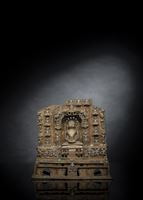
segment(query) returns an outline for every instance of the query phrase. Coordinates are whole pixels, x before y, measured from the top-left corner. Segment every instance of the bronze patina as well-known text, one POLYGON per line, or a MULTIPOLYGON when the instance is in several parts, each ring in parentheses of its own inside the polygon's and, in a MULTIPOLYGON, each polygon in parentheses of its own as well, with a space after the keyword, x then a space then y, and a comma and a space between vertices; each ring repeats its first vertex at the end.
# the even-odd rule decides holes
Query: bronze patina
POLYGON ((106 180, 111 179, 109 169, 109 164, 107 154, 107 145, 105 139, 105 134, 104 111, 102 108, 96 107, 92 105, 92 99, 75 99, 66 101, 63 105, 54 105, 46 107, 42 109, 38 112, 38 120, 39 132, 37 152, 37 156, 35 164, 32 178, 40 180, 53 179, 89 179, 106 180))

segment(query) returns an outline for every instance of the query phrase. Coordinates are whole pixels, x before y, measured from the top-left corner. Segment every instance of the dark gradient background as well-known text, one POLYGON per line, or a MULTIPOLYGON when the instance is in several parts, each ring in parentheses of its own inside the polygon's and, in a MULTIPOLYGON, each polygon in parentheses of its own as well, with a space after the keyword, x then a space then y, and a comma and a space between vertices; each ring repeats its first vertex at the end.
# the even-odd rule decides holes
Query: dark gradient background
POLYGON ((141 169, 140 163, 142 159, 142 97, 142 68, 143 60, 142 56, 143 46, 143 40, 141 32, 83 32, 76 33, 72 32, 57 33, 50 32, 45 40, 37 41, 36 38, 21 38, 16 35, 8 40, 6 48, 7 56, 5 60, 6 65, 1 72, 1 122, 0 155, 1 176, 2 190, 6 196, 12 195, 16 198, 23 198, 34 199, 34 191, 31 182, 31 177, 36 156, 36 149, 38 132, 36 112, 43 107, 52 104, 62 104, 65 100, 75 98, 92 98, 95 105, 104 108, 106 112, 106 130, 108 147, 108 155, 110 162, 111 170, 111 174, 113 178, 110 189, 110 199, 126 199, 134 194, 137 195, 140 187, 138 183, 141 175, 140 173, 141 169))

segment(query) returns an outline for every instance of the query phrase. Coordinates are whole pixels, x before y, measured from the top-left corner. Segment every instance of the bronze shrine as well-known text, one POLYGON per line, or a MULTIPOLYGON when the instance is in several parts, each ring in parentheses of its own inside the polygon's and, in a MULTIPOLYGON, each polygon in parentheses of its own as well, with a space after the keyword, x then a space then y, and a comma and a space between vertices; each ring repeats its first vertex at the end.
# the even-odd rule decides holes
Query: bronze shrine
POLYGON ((109 169, 109 164, 107 154, 107 145, 105 139, 104 109, 97 107, 93 107, 91 99, 76 99, 67 101, 62 105, 54 105, 46 107, 42 109, 38 112, 38 120, 39 132, 37 152, 37 156, 35 164, 32 178, 37 180, 56 179, 89 179, 106 180, 111 179, 109 169))

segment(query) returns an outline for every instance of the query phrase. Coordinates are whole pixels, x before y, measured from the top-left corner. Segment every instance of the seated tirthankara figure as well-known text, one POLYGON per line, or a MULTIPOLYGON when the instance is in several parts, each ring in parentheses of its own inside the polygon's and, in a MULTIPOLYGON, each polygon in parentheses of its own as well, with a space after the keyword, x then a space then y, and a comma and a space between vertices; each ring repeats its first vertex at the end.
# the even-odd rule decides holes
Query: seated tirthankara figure
POLYGON ((65 128, 64 132, 65 130, 65 140, 66 142, 61 145, 65 146, 63 145, 68 145, 70 147, 77 145, 82 145, 82 142, 79 141, 80 139, 79 127, 79 123, 78 121, 73 119, 69 119, 66 124, 65 128))
POLYGON ((65 139, 68 143, 74 143, 78 140, 79 136, 79 132, 78 131, 74 120, 69 120, 67 123, 67 128, 66 132, 65 139))
POLYGON ((39 142, 37 150, 38 152, 34 170, 33 178, 38 179, 104 179, 110 179, 109 170, 109 166, 107 156, 105 139, 104 116, 104 110, 100 108, 93 106, 91 100, 84 99, 78 100, 71 100, 67 101, 62 105, 56 105, 47 107, 38 112, 39 126, 40 130, 39 137, 39 142))

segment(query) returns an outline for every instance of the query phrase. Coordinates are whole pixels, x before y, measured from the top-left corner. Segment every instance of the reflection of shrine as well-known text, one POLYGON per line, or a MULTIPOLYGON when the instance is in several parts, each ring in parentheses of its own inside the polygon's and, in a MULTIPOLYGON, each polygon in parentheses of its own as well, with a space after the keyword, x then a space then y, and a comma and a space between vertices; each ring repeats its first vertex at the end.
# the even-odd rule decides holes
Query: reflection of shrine
POLYGON ((82 100, 71 100, 67 101, 62 105, 55 105, 47 107, 38 112, 39 126, 39 142, 38 146, 37 151, 38 152, 34 169, 33 178, 36 179, 99 179, 110 179, 108 159, 107 158, 107 147, 105 141, 104 114, 104 110, 100 108, 93 106, 91 100, 84 99, 86 100, 80 99, 82 100))
POLYGON ((38 200, 48 199, 51 200, 74 200, 83 200, 81 199, 91 200, 95 199, 100 200, 107 200, 109 196, 109 192, 108 189, 109 183, 107 182, 105 182, 85 180, 80 181, 80 180, 72 180, 62 181, 54 180, 48 181, 50 180, 46 181, 34 181, 35 190, 36 198, 38 200))

